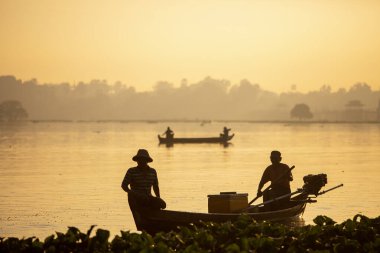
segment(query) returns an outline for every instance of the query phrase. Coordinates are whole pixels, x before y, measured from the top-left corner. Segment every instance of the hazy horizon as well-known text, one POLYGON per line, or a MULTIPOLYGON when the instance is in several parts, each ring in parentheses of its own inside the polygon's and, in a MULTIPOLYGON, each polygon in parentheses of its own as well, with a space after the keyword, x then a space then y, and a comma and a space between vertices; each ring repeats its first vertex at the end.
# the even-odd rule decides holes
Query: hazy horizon
POLYGON ((246 78, 241 78, 237 80, 229 80, 229 79, 216 76, 207 75, 197 80, 190 80, 186 78, 182 78, 181 80, 172 81, 168 80, 157 80, 145 89, 141 89, 141 86, 130 85, 126 82, 119 80, 111 80, 103 78, 90 78, 87 80, 76 80, 72 82, 68 80, 64 80, 53 82, 44 81, 36 77, 28 78, 22 78, 13 74, 0 74, 0 78, 8 77, 15 78, 15 80, 25 83, 34 82, 42 86, 58 86, 63 84, 68 85, 73 88, 81 84, 90 84, 94 82, 100 82, 105 83, 109 86, 121 85, 126 87, 133 88, 137 92, 154 92, 157 88, 163 84, 167 85, 174 89, 181 88, 186 82, 186 85, 199 83, 207 79, 219 80, 228 83, 229 89, 245 81, 258 86, 265 91, 272 92, 278 94, 293 92, 304 94, 313 92, 317 92, 327 87, 329 88, 330 92, 336 92, 340 90, 348 90, 357 83, 365 84, 374 91, 380 91, 380 84, 376 85, 362 81, 353 82, 347 85, 338 86, 340 85, 321 84, 307 90, 300 89, 298 85, 294 84, 288 85, 290 86, 283 90, 270 89, 265 85, 246 78))
POLYGON ((319 90, 303 93, 296 90, 281 93, 268 91, 259 85, 243 79, 236 85, 227 80, 207 77, 192 84, 184 80, 178 88, 167 82, 158 82, 152 91, 137 92, 135 87, 120 83, 111 85, 105 80, 93 80, 87 83, 82 82, 71 86, 67 83, 55 84, 42 84, 35 80, 22 81, 13 76, 0 76, 0 103, 13 100, 17 100, 25 107, 30 119, 41 120, 138 120, 192 120, 197 119, 220 120, 289 120, 295 117, 290 113, 296 105, 306 104, 311 112, 311 119, 319 121, 380 121, 380 89, 374 91, 367 83, 355 83, 347 89, 343 88, 335 91, 329 86, 322 86, 319 90))
POLYGON ((347 89, 356 82, 367 83, 376 91, 380 86, 380 76, 377 69, 380 64, 380 37, 378 30, 380 23, 380 2, 372 0, 362 1, 299 1, 295 0, 279 1, 212 0, 199 2, 187 1, 115 1, 111 3, 97 0, 91 1, 40 1, 2 0, 0 4, 0 75, 13 75, 24 80, 38 79, 40 83, 71 83, 88 82, 94 79, 106 80, 112 83, 119 81, 135 88, 139 91, 151 91, 157 81, 179 84, 183 78, 193 83, 209 76, 237 83, 245 79, 258 84, 267 90, 284 93, 295 87, 297 91, 306 92, 317 90, 324 85, 330 85, 334 91, 340 88, 347 89))

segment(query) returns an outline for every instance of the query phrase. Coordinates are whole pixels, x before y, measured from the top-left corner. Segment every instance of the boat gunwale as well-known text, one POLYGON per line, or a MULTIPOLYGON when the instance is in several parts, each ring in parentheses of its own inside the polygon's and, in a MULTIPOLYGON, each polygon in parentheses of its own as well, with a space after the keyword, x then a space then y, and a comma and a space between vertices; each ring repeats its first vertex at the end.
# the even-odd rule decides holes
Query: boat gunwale
POLYGON ((174 138, 170 140, 168 140, 168 138, 158 135, 159 142, 162 143, 225 143, 229 141, 233 138, 235 134, 234 134, 227 136, 227 139, 224 138, 219 136, 220 137, 188 137, 174 138))
POLYGON ((137 229, 141 231, 145 231, 154 233, 160 231, 166 231, 175 229, 179 226, 187 226, 191 224, 199 224, 203 222, 215 222, 219 223, 237 220, 241 215, 246 215, 258 222, 267 221, 279 222, 282 221, 291 221, 301 216, 304 212, 306 208, 307 202, 303 202, 299 203, 295 203, 292 207, 273 211, 259 212, 224 213, 215 213, 193 212, 169 210, 150 210, 148 209, 132 210, 133 215, 137 229))
POLYGON ((235 217, 242 215, 247 215, 251 216, 254 215, 273 214, 273 215, 282 213, 305 206, 306 206, 307 203, 300 203, 288 208, 273 211, 259 212, 246 212, 226 213, 215 213, 195 212, 184 211, 168 210, 163 210, 147 211, 147 213, 156 213, 177 214, 181 214, 186 215, 184 214, 195 215, 216 216, 216 215, 221 216, 230 216, 235 217))

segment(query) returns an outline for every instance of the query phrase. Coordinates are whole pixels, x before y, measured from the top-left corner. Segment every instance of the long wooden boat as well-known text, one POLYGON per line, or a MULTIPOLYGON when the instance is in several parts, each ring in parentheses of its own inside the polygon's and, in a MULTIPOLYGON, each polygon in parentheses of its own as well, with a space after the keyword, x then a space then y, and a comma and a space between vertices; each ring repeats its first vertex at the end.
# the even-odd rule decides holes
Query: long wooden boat
POLYGON ((159 143, 162 144, 184 143, 226 143, 231 140, 234 136, 234 133, 226 138, 222 136, 218 137, 210 137, 190 138, 168 138, 162 137, 159 135, 158 134, 159 143))
POLYGON ((293 221, 299 218, 303 213, 306 207, 307 201, 307 196, 303 195, 299 195, 296 197, 291 199, 289 206, 287 208, 275 211, 264 211, 262 207, 254 212, 236 213, 203 213, 179 211, 167 210, 155 210, 140 208, 135 205, 130 205, 136 226, 139 231, 145 231, 151 234, 154 234, 161 231, 169 231, 174 230, 179 226, 187 226, 190 224, 198 224, 202 222, 219 222, 234 221, 238 219, 242 214, 247 215, 257 221, 280 221, 282 222, 293 221))
POLYGON ((158 208, 155 209, 144 207, 138 204, 139 199, 129 192, 128 197, 129 206, 132 212, 137 229, 141 231, 145 231, 152 234, 162 231, 167 231, 174 230, 179 226, 187 226, 191 224, 198 224, 202 222, 218 222, 235 221, 242 215, 246 215, 257 221, 265 221, 286 222, 297 221, 305 210, 307 203, 314 203, 316 197, 343 186, 342 184, 320 192, 321 188, 327 183, 327 174, 319 174, 317 175, 307 175, 303 177, 304 185, 300 188, 293 192, 262 203, 255 206, 247 206, 248 202, 239 202, 243 205, 237 204, 243 194, 233 195, 238 197, 234 199, 234 207, 240 206, 236 209, 228 209, 230 212, 217 212, 212 210, 227 210, 219 206, 221 198, 228 195, 221 194, 230 194, 230 192, 221 193, 217 199, 213 197, 217 195, 209 195, 209 209, 213 212, 205 213, 187 212, 183 211, 161 210, 158 208), (274 211, 269 209, 278 208, 277 204, 273 206, 272 203, 289 197, 292 197, 281 204, 282 208, 274 211), (210 202, 210 198, 216 200, 216 202, 210 202))

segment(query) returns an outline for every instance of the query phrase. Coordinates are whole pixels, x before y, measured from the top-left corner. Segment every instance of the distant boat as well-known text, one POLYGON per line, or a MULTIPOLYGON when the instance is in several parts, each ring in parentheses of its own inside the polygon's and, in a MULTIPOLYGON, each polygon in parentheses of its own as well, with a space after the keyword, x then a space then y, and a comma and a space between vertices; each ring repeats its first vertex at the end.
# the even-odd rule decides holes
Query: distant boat
POLYGON ((191 138, 168 138, 162 137, 159 135, 158 134, 159 143, 162 144, 184 143, 226 143, 231 140, 234 136, 234 134, 231 135, 227 137, 227 138, 222 135, 218 137, 211 137, 191 138))
POLYGON ((202 126, 204 126, 206 124, 211 124, 211 120, 204 120, 199 124, 202 126))

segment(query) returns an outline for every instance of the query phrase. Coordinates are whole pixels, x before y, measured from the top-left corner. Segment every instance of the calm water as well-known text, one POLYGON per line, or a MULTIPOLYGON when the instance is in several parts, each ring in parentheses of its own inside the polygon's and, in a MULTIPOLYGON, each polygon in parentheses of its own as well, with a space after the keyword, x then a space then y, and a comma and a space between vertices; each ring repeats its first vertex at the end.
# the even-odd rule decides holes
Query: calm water
POLYGON ((372 217, 380 216, 380 125, 372 124, 275 124, 253 123, 213 123, 202 126, 198 123, 52 123, 44 122, 19 125, 0 124, 0 236, 32 236, 45 237, 57 231, 64 232, 68 226, 76 226, 85 232, 93 223, 116 234, 121 230, 136 230, 127 202, 127 196, 119 186, 127 169, 135 165, 131 159, 139 148, 147 148, 154 160, 151 166, 157 169, 160 183, 161 194, 168 204, 168 209, 207 212, 207 194, 215 194, 221 191, 235 191, 249 194, 249 200, 254 197, 264 168, 269 164, 269 152, 278 148, 283 154, 283 162, 294 166, 292 189, 303 186, 302 177, 307 174, 327 173, 328 177, 328 188, 343 183, 343 187, 319 197, 318 202, 308 206, 303 217, 306 223, 311 223, 315 216, 321 214, 329 216, 340 222, 359 213, 372 217), (178 136, 217 136, 225 124, 236 134, 231 146, 225 147, 218 144, 178 144, 171 148, 158 145, 157 134, 163 132, 169 124, 178 136))

